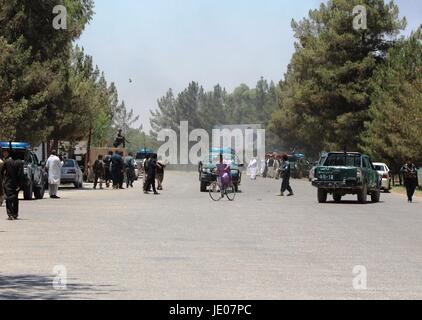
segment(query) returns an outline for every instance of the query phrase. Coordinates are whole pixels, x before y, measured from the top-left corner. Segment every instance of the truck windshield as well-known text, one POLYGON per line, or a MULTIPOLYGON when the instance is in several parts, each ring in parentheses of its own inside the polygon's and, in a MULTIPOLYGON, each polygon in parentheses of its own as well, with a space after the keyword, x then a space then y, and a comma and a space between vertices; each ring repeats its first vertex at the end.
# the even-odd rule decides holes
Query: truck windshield
POLYGON ((361 165, 361 155, 347 154, 329 154, 324 164, 324 166, 345 166, 360 167, 361 165))

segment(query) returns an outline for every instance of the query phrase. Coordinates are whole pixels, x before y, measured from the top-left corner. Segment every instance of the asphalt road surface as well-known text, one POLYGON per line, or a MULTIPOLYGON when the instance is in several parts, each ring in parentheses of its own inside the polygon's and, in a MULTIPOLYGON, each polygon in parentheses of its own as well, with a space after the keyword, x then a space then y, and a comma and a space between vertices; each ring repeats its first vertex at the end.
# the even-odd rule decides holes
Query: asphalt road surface
POLYGON ((0 210, 0 299, 309 299, 422 299, 422 198, 409 205, 403 195, 383 194, 380 204, 359 205, 352 196, 340 204, 317 204, 316 191, 307 181, 292 181, 296 196, 288 198, 276 197, 280 181, 259 179, 254 183, 245 178, 235 202, 213 202, 208 195, 200 193, 196 173, 167 172, 164 190, 160 196, 141 194, 141 184, 137 182, 135 189, 119 191, 107 190, 103 191, 83 190, 61 189, 62 200, 21 201, 21 221, 7 222, 4 205, 0 210))

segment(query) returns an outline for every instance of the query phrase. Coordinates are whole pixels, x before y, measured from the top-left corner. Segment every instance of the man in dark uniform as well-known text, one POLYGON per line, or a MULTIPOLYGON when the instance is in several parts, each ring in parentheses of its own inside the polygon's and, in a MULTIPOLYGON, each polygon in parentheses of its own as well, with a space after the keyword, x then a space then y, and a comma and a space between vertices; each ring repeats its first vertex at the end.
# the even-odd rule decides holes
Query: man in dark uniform
POLYGON ((106 183, 106 187, 109 188, 110 184, 110 181, 112 181, 111 168, 111 157, 113 156, 113 152, 111 151, 104 157, 103 161, 104 165, 104 178, 106 183))
POLYGON ((121 161, 121 169, 118 173, 118 188, 120 189, 124 189, 123 185, 124 183, 124 176, 126 168, 124 160, 124 154, 121 150, 119 153, 121 161))
POLYGON ((102 189, 104 177, 105 177, 105 166, 103 160, 103 156, 101 155, 99 155, 93 166, 94 174, 94 189, 96 189, 99 181, 100 185, 100 189, 102 189))
POLYGON ((119 152, 117 151, 116 151, 111 158, 111 173, 113 181, 113 188, 115 189, 119 189, 120 187, 121 179, 121 175, 123 175, 124 165, 123 160, 119 152))
POLYGON ((287 190, 289 192, 288 196, 293 196, 294 194, 292 189, 290 185, 291 167, 289 160, 287 155, 283 155, 283 163, 281 169, 281 175, 283 179, 282 182, 281 188, 281 192, 278 196, 284 196, 284 192, 287 190))
POLYGON ((4 166, 3 156, 2 153, 2 149, 0 145, 0 206, 2 206, 4 199, 3 181, 3 177, 1 173, 2 170, 4 166))
POLYGON ((148 194, 151 186, 155 196, 159 194, 156 189, 155 184, 157 165, 157 155, 155 154, 151 156, 151 158, 148 163, 148 170, 146 187, 144 191, 145 194, 148 194))
POLYGON ((127 157, 124 158, 125 167, 127 186, 127 188, 132 187, 133 189, 133 184, 135 180, 135 167, 136 165, 135 160, 132 153, 129 153, 127 157))
POLYGON ((126 146, 126 139, 124 135, 123 137, 122 130, 120 129, 115 139, 114 146, 115 148, 119 148, 122 145, 124 149, 126 146))
POLYGON ((418 175, 417 168, 414 163, 413 165, 412 159, 408 158, 405 165, 403 167, 401 171, 403 175, 404 180, 404 184, 406 188, 409 203, 412 203, 414 194, 418 185, 418 175))
POLYGON ((6 198, 6 203, 7 213, 9 217, 9 220, 17 220, 19 213, 19 199, 18 195, 20 190, 24 184, 24 173, 23 162, 19 160, 14 160, 12 156, 12 148, 8 149, 2 149, 3 158, 5 159, 4 165, 0 173, 3 178, 3 182, 4 190, 6 198))

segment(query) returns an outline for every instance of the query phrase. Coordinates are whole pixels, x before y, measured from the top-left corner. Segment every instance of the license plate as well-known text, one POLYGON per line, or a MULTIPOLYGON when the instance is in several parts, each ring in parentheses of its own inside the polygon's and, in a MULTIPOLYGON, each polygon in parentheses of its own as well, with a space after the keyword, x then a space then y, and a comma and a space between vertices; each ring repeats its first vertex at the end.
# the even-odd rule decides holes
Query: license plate
POLYGON ((328 181, 333 181, 334 179, 334 175, 326 174, 321 174, 320 177, 321 180, 328 181))

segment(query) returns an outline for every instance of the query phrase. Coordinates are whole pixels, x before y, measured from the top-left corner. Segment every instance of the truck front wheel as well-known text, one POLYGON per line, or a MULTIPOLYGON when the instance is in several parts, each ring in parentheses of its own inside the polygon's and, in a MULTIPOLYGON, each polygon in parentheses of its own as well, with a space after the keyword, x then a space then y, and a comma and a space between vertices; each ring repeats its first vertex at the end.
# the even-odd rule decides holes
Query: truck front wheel
POLYGON ((371 200, 373 203, 377 203, 380 202, 380 189, 376 189, 378 190, 372 192, 371 195, 371 200))
POLYGON ((327 191, 323 189, 319 188, 318 189, 318 202, 321 203, 326 203, 328 194, 327 195, 327 191))

